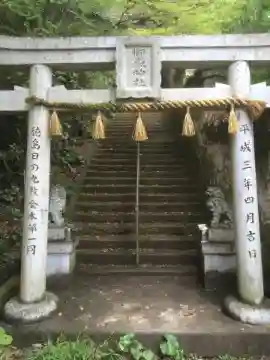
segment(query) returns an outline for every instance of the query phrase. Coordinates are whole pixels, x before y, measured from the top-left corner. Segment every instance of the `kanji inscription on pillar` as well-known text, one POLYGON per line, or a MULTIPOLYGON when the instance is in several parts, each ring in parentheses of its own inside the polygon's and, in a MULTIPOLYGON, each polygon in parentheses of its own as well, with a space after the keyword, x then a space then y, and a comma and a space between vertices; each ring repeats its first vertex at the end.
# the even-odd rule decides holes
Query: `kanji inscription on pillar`
POLYGON ((130 38, 123 38, 118 40, 116 50, 117 91, 117 98, 143 98, 147 97, 157 99, 160 97, 161 72, 161 67, 160 50, 158 42, 151 39, 134 39, 134 41, 130 38))
POLYGON ((28 239, 26 249, 26 255, 35 255, 36 251, 37 244, 37 238, 39 230, 38 228, 39 212, 38 195, 39 197, 39 182, 40 184, 39 175, 39 164, 38 164, 40 153, 40 143, 41 131, 38 126, 33 126, 31 129, 31 155, 29 161, 29 170, 28 168, 30 179, 29 198, 29 202, 28 206, 29 210, 28 214, 28 239))
POLYGON ((243 176, 244 200, 243 209, 246 209, 244 214, 246 226, 246 231, 245 235, 248 242, 248 248, 247 250, 249 259, 256 259, 257 255, 257 250, 253 243, 255 242, 257 235, 257 224, 259 221, 256 207, 257 199, 257 193, 256 186, 254 189, 254 180, 252 174, 253 169, 252 166, 254 166, 251 156, 254 148, 251 142, 252 137, 250 136, 251 128, 252 124, 244 123, 240 125, 240 131, 242 142, 240 145, 240 152, 242 152, 242 161, 241 168, 243 176))

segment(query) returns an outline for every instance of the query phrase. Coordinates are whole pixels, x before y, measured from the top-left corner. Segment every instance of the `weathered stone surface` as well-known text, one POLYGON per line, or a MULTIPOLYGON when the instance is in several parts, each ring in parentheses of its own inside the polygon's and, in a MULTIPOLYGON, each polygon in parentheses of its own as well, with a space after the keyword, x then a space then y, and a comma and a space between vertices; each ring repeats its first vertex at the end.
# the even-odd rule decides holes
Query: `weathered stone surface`
POLYGON ((116 65, 117 87, 117 98, 143 98, 147 97, 154 98, 160 98, 161 70, 161 54, 158 40, 146 38, 132 38, 124 39, 120 38, 117 40, 116 53, 116 65))
MULTIPOLYGON (((46 262, 48 231, 48 207, 50 175, 50 156, 49 119, 49 110, 42 106, 33 106, 29 112, 28 117, 28 130, 26 160, 24 200, 25 204, 23 222, 23 233, 21 259, 22 264, 20 294, 20 299, 26 303, 34 303, 41 299, 46 289, 46 262)), ((46 98, 47 92, 52 85, 52 72, 49 67, 42 65, 31 66, 29 86, 31 95, 41 98, 46 98)))
POLYGON ((76 244, 71 241, 62 241, 58 242, 50 243, 48 244, 47 267, 47 276, 58 275, 66 275, 72 273, 75 267, 76 261, 76 244))
POLYGON ((56 241, 65 239, 66 233, 65 227, 51 227, 51 225, 48 229, 48 241, 56 241))
POLYGON ((109 338, 116 342, 122 334, 131 333, 148 348, 152 349, 158 353, 161 339, 165 333, 174 333, 179 340, 186 354, 199 354, 204 358, 215 358, 223 354, 240 357, 244 354, 258 357, 270 355, 269 332, 269 327, 263 326, 251 326, 232 320, 223 314, 220 308, 222 295, 231 289, 231 279, 222 278, 220 282, 221 291, 202 291, 196 282, 188 278, 173 276, 117 276, 113 275, 99 276, 91 276, 91 269, 84 268, 84 272, 77 272, 71 277, 66 277, 49 281, 49 289, 57 294, 60 300, 59 309, 60 313, 37 325, 17 326, 7 328, 14 338, 14 343, 25 347, 34 343, 42 342, 45 334, 53 338, 59 334, 64 333, 69 338, 75 338, 82 333, 100 342, 109 338))
POLYGON ((64 187, 59 185, 53 185, 50 192, 49 213, 49 224, 52 224, 57 227, 63 227, 65 221, 63 215, 65 210, 66 204, 66 191, 64 187))
POLYGON ((218 229, 209 228, 208 233, 208 240, 211 242, 231 242, 229 243, 234 242, 234 230, 232 229, 218 229))
POLYGON ((225 308, 234 319, 239 320, 243 323, 254 325, 270 325, 270 302, 268 299, 258 306, 246 304, 241 302, 236 298, 232 296, 228 296, 225 300, 225 308))
POLYGON ((48 239, 47 262, 47 276, 58 275, 62 275, 71 274, 75 268, 76 260, 76 252, 77 242, 72 240, 71 231, 70 227, 64 227, 66 228, 50 229, 52 237, 48 239))
POLYGON ((212 242, 212 244, 209 240, 208 242, 203 242, 202 244, 202 248, 203 254, 208 255, 223 255, 223 254, 227 255, 235 254, 234 243, 235 242, 212 242))
POLYGON ((19 298, 13 298, 6 303, 4 310, 5 318, 9 321, 13 322, 32 323, 37 322, 50 316, 57 308, 58 300, 57 296, 49 292, 45 292, 43 299, 41 301, 33 303, 23 303, 19 301, 19 298))
MULTIPOLYGON (((21 38, 0 36, 0 65, 21 65, 28 66, 32 64, 43 64, 55 66, 59 68, 70 67, 93 69, 113 69, 115 60, 116 37, 96 37, 48 38, 41 39, 29 38, 21 38)), ((270 61, 270 43, 268 34, 249 34, 247 35, 184 35, 174 36, 152 37, 150 39, 158 40, 162 50, 162 59, 165 63, 173 65, 177 62, 181 63, 182 68, 187 68, 198 67, 198 65, 207 67, 224 65, 239 60, 245 60, 251 62, 264 63, 270 61)), ((123 37, 123 39, 129 39, 129 37, 123 37)))
POLYGON ((215 272, 217 277, 219 274, 224 273, 230 271, 235 271, 236 267, 236 257, 234 253, 222 252, 224 253, 216 254, 205 254, 204 257, 204 273, 206 277, 209 272, 215 272))
MULTIPOLYGON (((66 103, 71 105, 69 106, 76 106, 76 104, 92 104, 112 102, 116 101, 116 93, 115 89, 69 90, 62 86, 55 86, 48 89, 46 100, 51 103, 66 103)), ((176 83, 173 88, 159 89, 160 95, 160 99, 163 101, 180 100, 194 100, 209 99, 214 100, 231 96, 230 87, 223 84, 215 87, 195 88, 176 88, 180 85, 176 83)), ((14 90, 0 90, 0 112, 20 112, 29 110, 29 106, 25 100, 29 95, 29 89, 16 86, 15 85, 14 90)), ((270 86, 266 87, 264 83, 255 85, 251 89, 250 99, 266 101, 267 102, 266 107, 270 108, 270 86)), ((215 122, 218 118, 218 111, 205 112, 208 122, 215 122)), ((129 88, 127 91, 135 91, 139 92, 140 98, 143 94, 141 90, 145 89, 137 86, 133 90, 129 88)), ((159 87, 158 80, 161 76, 159 72, 154 79, 159 87)), ((121 72, 120 77, 125 78, 124 73, 121 72)), ((168 80, 166 86, 172 85, 168 80)), ((222 117, 223 113, 219 111, 222 117)), ((167 69, 168 73, 171 69, 167 69)), ((130 70, 130 65, 127 69, 130 70)), ((150 91, 150 88, 146 88, 150 91)))
POLYGON ((209 186, 205 193, 208 198, 205 204, 212 214, 211 224, 210 224, 212 228, 231 228, 233 225, 233 217, 232 212, 228 204, 225 199, 224 195, 220 187, 214 186, 209 186))
POLYGON ((201 247, 202 259, 204 279, 204 285, 206 289, 215 288, 218 283, 221 276, 228 273, 235 272, 236 266, 236 261, 234 241, 234 233, 233 229, 215 228, 209 228, 207 232, 204 236, 202 235, 201 247))

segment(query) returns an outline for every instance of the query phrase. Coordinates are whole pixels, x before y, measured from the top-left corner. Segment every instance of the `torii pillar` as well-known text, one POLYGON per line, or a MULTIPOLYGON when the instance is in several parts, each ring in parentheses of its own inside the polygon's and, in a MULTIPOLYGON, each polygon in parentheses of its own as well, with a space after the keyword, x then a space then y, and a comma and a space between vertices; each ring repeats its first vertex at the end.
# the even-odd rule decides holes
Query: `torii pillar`
MULTIPOLYGON (((262 306, 264 294, 260 233, 257 188, 254 143, 253 123, 246 110, 240 109, 235 111, 239 124, 239 130, 236 134, 231 136, 232 180, 234 207, 234 216, 235 240, 237 263, 238 298, 228 296, 225 300, 225 307, 232 317, 246 323, 255 324, 270 324, 270 311, 262 306)), ((250 70, 247 62, 243 61, 239 61, 232 64, 229 68, 229 84, 231 88, 231 95, 235 97, 246 99, 250 99, 251 89, 250 70)))
MULTIPOLYGON (((20 321, 27 323, 38 321, 50 315, 57 307, 57 297, 53 294, 46 291, 46 272, 47 250, 48 226, 49 193, 50 175, 50 147, 49 124, 49 112, 46 107, 39 105, 30 108, 28 116, 28 131, 26 160, 23 225, 23 234, 21 254, 21 275, 20 292, 19 296, 8 301, 4 308, 5 317, 9 320, 20 321)), ((30 96, 35 96, 41 98, 46 99, 48 90, 52 85, 52 73, 49 67, 42 65, 33 65, 30 71, 30 96)))

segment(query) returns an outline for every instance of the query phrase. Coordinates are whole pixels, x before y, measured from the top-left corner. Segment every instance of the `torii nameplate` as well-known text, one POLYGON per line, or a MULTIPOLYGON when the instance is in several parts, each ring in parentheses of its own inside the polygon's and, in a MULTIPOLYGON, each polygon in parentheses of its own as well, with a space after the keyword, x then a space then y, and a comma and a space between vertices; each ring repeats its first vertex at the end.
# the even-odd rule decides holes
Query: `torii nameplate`
POLYGON ((117 87, 116 98, 143 98, 147 97, 155 99, 160 98, 161 93, 160 89, 161 79, 161 53, 159 44, 157 39, 133 38, 121 38, 117 39, 116 50, 116 61, 117 83, 117 87))

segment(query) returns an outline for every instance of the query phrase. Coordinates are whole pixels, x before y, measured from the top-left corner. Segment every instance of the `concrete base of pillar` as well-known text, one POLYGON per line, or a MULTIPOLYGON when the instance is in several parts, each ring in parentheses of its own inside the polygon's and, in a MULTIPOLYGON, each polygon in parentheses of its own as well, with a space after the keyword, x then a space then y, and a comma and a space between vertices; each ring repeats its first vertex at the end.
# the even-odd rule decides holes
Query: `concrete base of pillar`
POLYGON ((11 299, 5 304, 4 309, 4 315, 7 321, 14 322, 28 323, 32 323, 40 321, 50 316, 57 308, 58 300, 57 296, 51 293, 46 292, 42 300, 38 302, 34 303, 24 303, 20 302, 19 298, 17 297, 11 299))
POLYGON ((225 311, 233 318, 244 323, 252 325, 270 325, 270 301, 266 300, 260 305, 256 306, 254 305, 250 305, 243 303, 233 296, 226 296, 224 303, 225 307, 225 311))

